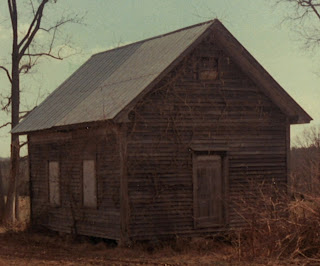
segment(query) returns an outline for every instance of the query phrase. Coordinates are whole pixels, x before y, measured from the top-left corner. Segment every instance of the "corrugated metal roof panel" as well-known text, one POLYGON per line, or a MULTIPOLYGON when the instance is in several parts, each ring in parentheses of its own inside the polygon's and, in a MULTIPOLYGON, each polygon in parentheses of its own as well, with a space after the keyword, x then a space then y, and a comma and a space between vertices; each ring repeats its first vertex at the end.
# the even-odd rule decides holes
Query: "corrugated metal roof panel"
POLYGON ((158 75, 150 75, 146 77, 141 77, 137 79, 133 79, 125 81, 120 83, 116 83, 108 85, 107 89, 101 88, 96 90, 90 95, 80 104, 56 125, 59 126, 88 122, 96 121, 107 120, 115 116, 119 112, 120 112, 127 103, 131 101, 132 94, 126 92, 127 88, 130 87, 130 91, 138 92, 147 84, 151 82, 158 75))
POLYGON ((33 111, 17 126, 11 131, 15 133, 27 132, 51 128, 57 126, 112 119, 135 98, 195 41, 199 38, 213 22, 209 22, 164 35, 94 55, 69 78, 49 96, 46 100, 33 111))
POLYGON ((201 30, 192 28, 188 32, 184 31, 161 38, 157 38, 143 43, 128 60, 117 69, 97 90, 84 100, 62 121, 57 125, 67 125, 71 123, 76 123, 112 119, 136 97, 157 77, 189 46, 193 43, 196 38, 202 33, 205 28, 201 30), (86 116, 86 121, 83 120, 86 116), (96 106, 94 109, 92 106, 96 106))
POLYGON ((39 130, 53 127, 64 117, 70 113, 77 105, 87 98, 90 94, 96 90, 98 86, 102 83, 118 69, 120 65, 124 63, 136 50, 142 43, 131 45, 122 49, 112 50, 108 53, 103 53, 92 57, 85 63, 50 95, 16 127, 13 132, 21 132, 39 130))

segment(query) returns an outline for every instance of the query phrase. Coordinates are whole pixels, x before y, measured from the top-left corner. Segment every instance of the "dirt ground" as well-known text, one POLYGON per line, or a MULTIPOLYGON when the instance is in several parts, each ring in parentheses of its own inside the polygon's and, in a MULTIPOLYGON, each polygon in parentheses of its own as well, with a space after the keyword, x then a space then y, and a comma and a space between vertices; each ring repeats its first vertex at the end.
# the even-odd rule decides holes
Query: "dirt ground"
POLYGON ((231 256, 233 248, 229 245, 219 245, 219 249, 213 248, 213 242, 207 243, 202 241, 193 243, 197 247, 197 251, 193 250, 188 243, 188 249, 185 242, 181 241, 172 245, 172 243, 138 244, 130 248, 120 248, 111 242, 99 241, 83 237, 75 239, 70 236, 61 236, 52 232, 36 232, 24 231, 24 224, 29 221, 29 197, 20 197, 19 199, 21 226, 9 231, 0 226, 0 266, 3 265, 236 265, 240 263, 231 256))
POLYGON ((266 260, 262 261, 258 259, 254 261, 239 261, 234 248, 229 244, 203 240, 192 240, 188 243, 183 241, 171 243, 169 242, 155 245, 145 244, 137 244, 133 247, 129 248, 119 248, 113 243, 95 239, 81 238, 74 239, 69 236, 60 236, 51 232, 40 233, 25 231, 8 231, 0 227, 0 265, 217 265, 221 266, 228 265, 305 265, 302 263, 271 261, 266 260))
POLYGON ((129 248, 118 248, 114 242, 109 242, 99 239, 92 239, 85 237, 79 237, 75 238, 69 235, 59 235, 53 232, 33 232, 29 230, 25 230, 25 224, 29 219, 29 199, 23 196, 20 200, 21 215, 22 223, 20 227, 15 227, 14 230, 9 230, 0 226, 0 266, 5 265, 216 265, 220 266, 231 265, 307 265, 302 261, 279 261, 257 258, 253 259, 243 258, 239 259, 239 251, 235 246, 230 243, 209 239, 200 238, 196 239, 177 239, 174 241, 151 243, 138 243, 129 248))
POLYGON ((230 259, 228 255, 223 253, 217 254, 214 252, 200 252, 195 257, 195 253, 182 252, 176 251, 169 247, 162 247, 153 249, 142 245, 139 245, 133 248, 120 248, 110 243, 101 241, 97 243, 94 243, 88 239, 80 239, 74 240, 66 236, 63 237, 52 234, 47 235, 36 233, 7 231, 1 228, 0 235, 0 265, 200 265, 231 265, 230 259))

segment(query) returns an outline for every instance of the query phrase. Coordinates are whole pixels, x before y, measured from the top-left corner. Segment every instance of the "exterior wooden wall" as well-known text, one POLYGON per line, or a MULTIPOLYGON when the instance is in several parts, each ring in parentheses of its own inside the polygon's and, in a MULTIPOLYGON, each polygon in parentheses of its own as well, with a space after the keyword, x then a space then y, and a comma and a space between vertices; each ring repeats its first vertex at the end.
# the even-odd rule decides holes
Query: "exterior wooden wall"
POLYGON ((85 235, 108 238, 116 240, 120 238, 120 227, 119 223, 120 215, 119 179, 120 171, 119 144, 117 135, 113 131, 102 128, 98 129, 90 129, 78 130, 67 133, 41 133, 29 135, 29 154, 30 158, 32 205, 32 223, 35 225, 42 225, 56 231, 74 233, 85 235), (95 160, 96 164, 97 190, 97 208, 85 208, 82 204, 82 160, 95 160), (60 190, 61 206, 54 207, 50 206, 49 200, 48 181, 48 171, 47 167, 50 160, 58 161, 60 165, 60 190))
POLYGON ((247 201, 254 200, 250 195, 251 182, 264 182, 278 186, 287 183, 286 133, 288 129, 285 115, 262 92, 249 78, 245 76, 225 53, 209 39, 202 43, 177 67, 147 95, 137 105, 129 115, 128 140, 128 182, 130 213, 129 235, 134 239, 151 239, 170 234, 197 235, 205 232, 239 226, 244 222, 237 213, 240 197, 245 196, 247 201), (206 150, 225 150, 228 158, 228 179, 225 215, 227 217, 224 228, 194 228, 193 214, 192 149, 195 145, 206 150), (215 80, 199 80, 196 74, 198 62, 209 56, 218 58, 219 77, 215 80))
POLYGON ((102 126, 98 129, 76 130, 65 133, 36 133, 29 135, 29 148, 32 189, 32 218, 34 224, 42 224, 54 230, 108 238, 124 241, 127 233, 132 239, 152 239, 169 235, 198 235, 203 233, 235 227, 243 224, 243 220, 237 212, 240 198, 244 196, 246 201, 255 201, 250 191, 253 183, 265 182, 279 187, 287 183, 287 150, 289 143, 286 139, 289 129, 285 115, 263 93, 249 78, 245 76, 225 53, 212 40, 208 39, 202 43, 138 103, 128 117, 130 122, 116 130, 109 130, 102 126), (227 178, 224 189, 226 193, 224 212, 224 227, 200 228, 194 226, 193 193, 193 157, 196 151, 200 152, 223 153, 224 171, 227 178), (98 202, 98 209, 82 208, 82 160, 87 160, 96 159, 98 202), (61 206, 52 208, 49 204, 48 187, 48 171, 47 166, 50 159, 60 161, 61 179, 61 206), (199 79, 197 72, 198 65, 206 57, 218 58, 218 79, 209 80, 199 79))

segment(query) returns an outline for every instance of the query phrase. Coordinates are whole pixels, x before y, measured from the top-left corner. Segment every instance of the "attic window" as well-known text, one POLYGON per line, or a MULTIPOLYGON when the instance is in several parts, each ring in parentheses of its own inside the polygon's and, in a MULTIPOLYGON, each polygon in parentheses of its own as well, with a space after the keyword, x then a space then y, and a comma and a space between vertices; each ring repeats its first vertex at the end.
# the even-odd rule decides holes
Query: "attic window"
POLYGON ((200 60, 198 67, 198 76, 200 80, 217 80, 219 77, 219 58, 215 57, 201 57, 200 60))
POLYGON ((135 117, 135 112, 134 111, 130 111, 128 115, 128 119, 131 121, 134 121, 135 117))

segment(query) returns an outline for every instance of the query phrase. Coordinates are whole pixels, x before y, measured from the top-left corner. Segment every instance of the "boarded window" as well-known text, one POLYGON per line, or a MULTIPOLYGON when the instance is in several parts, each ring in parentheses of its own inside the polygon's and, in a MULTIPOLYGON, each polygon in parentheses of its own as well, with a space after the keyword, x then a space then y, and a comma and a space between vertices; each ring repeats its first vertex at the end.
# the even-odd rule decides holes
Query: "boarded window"
POLYGON ((195 227, 208 227, 223 225, 223 186, 222 163, 221 156, 217 155, 196 155, 194 161, 194 205, 195 227))
POLYGON ((84 160, 83 163, 83 205, 84 207, 95 208, 97 207, 96 179, 95 162, 94 160, 84 160))
POLYGON ((199 63, 199 67, 198 65, 199 71, 199 79, 202 80, 214 80, 218 79, 219 75, 218 65, 219 59, 215 57, 202 57, 199 63))
POLYGON ((49 179, 49 200, 51 205, 55 205, 56 206, 60 205, 60 171, 59 162, 55 161, 49 161, 48 165, 49 179))

